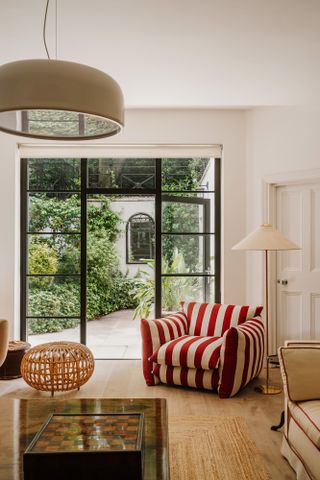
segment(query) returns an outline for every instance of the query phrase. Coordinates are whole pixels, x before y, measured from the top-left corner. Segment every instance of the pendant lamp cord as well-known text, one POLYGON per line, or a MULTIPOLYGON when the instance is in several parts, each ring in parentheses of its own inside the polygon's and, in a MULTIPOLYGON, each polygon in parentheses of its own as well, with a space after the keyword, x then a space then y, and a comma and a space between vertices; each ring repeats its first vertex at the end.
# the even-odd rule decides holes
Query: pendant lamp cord
POLYGON ((45 13, 44 17, 43 30, 43 39, 44 45, 48 59, 50 60, 50 57, 46 41, 46 33, 47 15, 48 11, 49 3, 50 0, 47 0, 46 5, 45 13))
POLYGON ((58 0, 55 0, 55 58, 57 61, 58 55, 58 37, 57 33, 58 29, 58 0))

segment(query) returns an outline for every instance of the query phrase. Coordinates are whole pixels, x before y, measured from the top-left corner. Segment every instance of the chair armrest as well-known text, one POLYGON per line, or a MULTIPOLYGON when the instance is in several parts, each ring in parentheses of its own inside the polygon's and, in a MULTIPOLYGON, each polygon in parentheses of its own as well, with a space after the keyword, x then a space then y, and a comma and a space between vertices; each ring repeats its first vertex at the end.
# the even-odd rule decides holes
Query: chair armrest
POLYGON ((8 347, 9 333, 9 324, 7 320, 1 320, 0 318, 0 367, 6 359, 8 347))
POLYGON ((301 342, 299 346, 295 345, 279 348, 279 359, 285 394, 287 398, 293 402, 303 401, 316 399, 320 399, 320 384, 319 380, 320 374, 320 345, 316 343, 305 344, 309 342, 301 342))
POLYGON ((320 341, 318 340, 288 340, 286 341, 285 342, 285 347, 292 347, 311 346, 319 346, 320 348, 320 341))
POLYGON ((220 354, 218 394, 220 398, 228 398, 233 396, 251 380, 259 375, 263 365, 264 353, 264 326, 260 317, 255 317, 248 320, 244 323, 235 327, 232 327, 225 332, 223 336, 223 342, 220 354))
POLYGON ((167 317, 160 319, 149 320, 145 319, 141 319, 140 328, 142 340, 142 360, 143 372, 147 385, 154 385, 159 382, 152 372, 153 368, 153 364, 149 359, 154 352, 163 344, 171 340, 173 340, 187 334, 188 330, 188 325, 186 315, 182 312, 178 312, 167 317))

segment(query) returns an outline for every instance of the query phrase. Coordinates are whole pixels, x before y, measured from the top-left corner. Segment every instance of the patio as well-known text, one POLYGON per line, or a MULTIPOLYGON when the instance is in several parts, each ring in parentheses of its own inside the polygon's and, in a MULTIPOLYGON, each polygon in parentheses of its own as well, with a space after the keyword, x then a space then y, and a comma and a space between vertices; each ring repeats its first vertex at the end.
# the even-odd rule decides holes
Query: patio
MULTIPOLYGON (((133 310, 121 310, 108 315, 104 316, 99 319, 87 322, 87 345, 93 353, 96 359, 141 359, 140 320, 133 320, 133 310)), ((29 336, 28 341, 32 346, 47 342, 67 340, 79 342, 80 336, 80 327, 66 329, 60 332, 42 334, 29 336)))

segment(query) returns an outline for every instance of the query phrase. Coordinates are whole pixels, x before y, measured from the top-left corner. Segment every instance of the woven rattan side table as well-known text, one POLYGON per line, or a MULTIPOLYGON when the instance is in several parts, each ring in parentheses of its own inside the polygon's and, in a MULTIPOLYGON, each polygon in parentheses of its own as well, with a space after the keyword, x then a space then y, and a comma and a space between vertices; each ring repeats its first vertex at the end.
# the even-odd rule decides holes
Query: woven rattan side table
POLYGON ((21 365, 21 373, 24 380, 32 387, 38 390, 51 392, 51 397, 56 392, 77 389, 88 381, 92 374, 94 369, 94 358, 91 351, 85 346, 79 343, 73 342, 49 342, 33 347, 27 351, 22 360, 21 365))

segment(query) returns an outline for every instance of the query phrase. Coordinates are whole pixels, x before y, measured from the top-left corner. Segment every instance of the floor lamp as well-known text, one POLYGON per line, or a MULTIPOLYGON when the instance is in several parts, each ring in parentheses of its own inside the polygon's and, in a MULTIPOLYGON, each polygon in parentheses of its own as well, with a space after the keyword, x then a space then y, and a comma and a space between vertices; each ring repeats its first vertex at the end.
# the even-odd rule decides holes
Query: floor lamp
POLYGON ((266 366, 267 370, 266 375, 266 383, 258 387, 260 392, 267 395, 280 393, 281 389, 269 383, 269 303, 268 280, 268 251, 297 250, 301 248, 287 238, 270 224, 263 224, 234 246, 233 249, 238 250, 265 251, 265 302, 266 334, 266 366))

